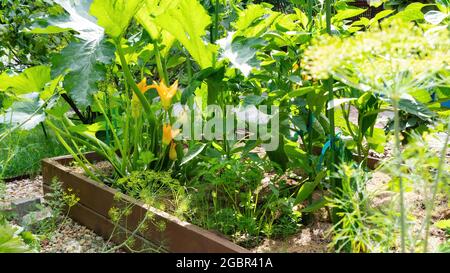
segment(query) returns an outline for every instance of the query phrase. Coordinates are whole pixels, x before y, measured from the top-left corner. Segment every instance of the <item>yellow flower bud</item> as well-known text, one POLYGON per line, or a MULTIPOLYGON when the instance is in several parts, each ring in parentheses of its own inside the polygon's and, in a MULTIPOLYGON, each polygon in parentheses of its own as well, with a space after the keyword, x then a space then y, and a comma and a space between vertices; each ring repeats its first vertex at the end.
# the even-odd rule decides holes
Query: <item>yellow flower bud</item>
POLYGON ((169 152, 169 156, 170 160, 175 161, 177 158, 176 144, 173 142, 172 141, 169 152))
POLYGON ((172 128, 170 124, 164 124, 163 127, 163 136, 162 143, 165 145, 169 145, 173 139, 175 137, 179 134, 179 130, 172 130, 172 128))

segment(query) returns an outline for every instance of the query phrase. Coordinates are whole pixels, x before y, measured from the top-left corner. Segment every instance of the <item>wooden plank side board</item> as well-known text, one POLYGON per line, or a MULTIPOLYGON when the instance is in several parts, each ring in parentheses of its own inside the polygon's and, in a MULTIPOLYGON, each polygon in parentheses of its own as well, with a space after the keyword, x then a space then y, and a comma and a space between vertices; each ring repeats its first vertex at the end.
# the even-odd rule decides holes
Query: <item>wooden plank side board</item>
MULTIPOLYGON (((132 231, 124 229, 122 226, 118 226, 108 219, 92 210, 80 203, 78 203, 73 207, 72 207, 69 213, 70 218, 82 224, 101 236, 107 241, 111 241, 119 245, 129 238, 131 237, 126 234, 130 235, 132 231)), ((154 250, 154 252, 168 252, 164 248, 151 242, 137 234, 138 235, 133 236, 135 242, 131 245, 128 244, 122 248, 128 252, 139 252, 143 250, 154 250)), ((44 193, 48 193, 52 191, 49 186, 45 185, 43 187, 44 193)))
MULTIPOLYGON (((250 251, 237 245, 218 235, 194 225, 179 219, 169 214, 152 207, 148 207, 143 203, 101 183, 98 183, 82 175, 73 172, 67 166, 73 159, 69 156, 64 156, 51 159, 44 159, 42 162, 42 172, 44 184, 44 188, 48 188, 53 178, 57 177, 65 189, 71 188, 76 195, 80 198, 80 207, 85 209, 79 209, 74 212, 77 221, 87 226, 91 225, 103 236, 110 236, 111 232, 105 227, 98 227, 92 222, 95 215, 87 213, 85 217, 81 211, 91 211, 100 217, 112 223, 109 219, 109 212, 112 206, 122 208, 129 205, 131 209, 131 214, 120 222, 124 231, 133 231, 137 228, 144 218, 146 214, 151 216, 151 221, 147 221, 148 227, 145 231, 137 233, 139 236, 155 244, 162 246, 170 252, 183 253, 205 252, 232 253, 248 253, 250 251), (162 222, 165 228, 160 228, 162 222)), ((98 156, 87 154, 89 159, 98 160, 98 156)))

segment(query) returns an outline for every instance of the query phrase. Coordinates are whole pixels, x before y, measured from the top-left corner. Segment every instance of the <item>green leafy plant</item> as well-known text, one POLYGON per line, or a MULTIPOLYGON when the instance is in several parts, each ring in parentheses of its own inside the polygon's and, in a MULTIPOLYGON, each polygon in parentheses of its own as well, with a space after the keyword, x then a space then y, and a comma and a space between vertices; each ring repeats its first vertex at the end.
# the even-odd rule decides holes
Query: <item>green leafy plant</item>
POLYGON ((300 225, 301 213, 295 210, 294 198, 292 196, 292 186, 287 185, 283 179, 262 183, 266 167, 264 161, 256 161, 233 159, 223 161, 211 160, 199 164, 201 169, 187 186, 193 190, 191 207, 195 209, 191 221, 211 229, 218 230, 224 234, 232 236, 234 240, 245 245, 251 245, 258 242, 261 235, 272 237, 283 237, 295 233, 300 225), (206 210, 203 208, 211 208, 206 210))
POLYGON ((36 250, 30 247, 25 241, 29 241, 32 235, 26 232, 23 232, 23 228, 18 227, 7 223, 0 224, 0 253, 19 253, 36 252, 36 250))
POLYGON ((45 196, 45 206, 41 207, 42 210, 45 210, 47 206, 50 210, 50 217, 45 218, 41 221, 37 223, 37 228, 36 226, 37 233, 46 236, 51 236, 65 225, 71 209, 74 206, 78 203, 79 199, 72 191, 72 189, 63 189, 61 182, 58 181, 57 177, 54 177, 50 185, 50 191, 45 196))
POLYGON ((446 233, 447 241, 439 245, 439 251, 445 253, 449 253, 450 251, 450 220, 448 219, 444 220, 441 220, 435 223, 434 225, 438 228, 444 230, 446 233))
MULTIPOLYGON (((433 138, 433 134, 425 134, 422 136, 415 134, 412 142, 407 145, 402 152, 402 164, 400 169, 394 169, 392 165, 385 164, 384 168, 388 173, 393 175, 394 179, 391 181, 393 189, 396 191, 400 190, 395 183, 399 172, 404 180, 405 189, 403 191, 408 192, 413 190, 420 191, 421 197, 425 206, 425 216, 421 223, 419 231, 416 231, 411 227, 408 232, 408 244, 411 252, 420 251, 427 252, 429 247, 430 227, 432 223, 431 216, 433 212, 440 193, 445 193, 445 186, 449 178, 449 171, 448 167, 445 163, 445 156, 447 152, 449 140, 448 134, 442 144, 443 145, 437 153, 430 148, 427 142, 433 138)), ((406 206, 404 214, 408 214, 409 209, 406 206)), ((413 223, 406 223, 410 227, 413 223)))
POLYGON ((336 208, 340 220, 332 228, 329 232, 332 233, 332 240, 331 244, 337 252, 388 252, 392 246, 395 237, 391 234, 394 222, 389 220, 389 216, 384 213, 380 208, 372 208, 371 203, 375 193, 369 193, 366 187, 371 175, 364 171, 361 167, 354 163, 351 165, 341 165, 336 175, 342 182, 342 187, 338 193, 334 193, 327 198, 329 207, 336 208))
POLYGON ((151 170, 140 172, 132 172, 128 177, 121 178, 114 182, 113 186, 121 190, 128 195, 135 197, 143 201, 150 206, 166 211, 170 212, 182 219, 188 214, 189 202, 189 197, 186 193, 186 191, 177 179, 172 178, 172 173, 163 171, 159 172, 151 170))
POLYGON ((0 33, 2 37, 0 44, 0 56, 4 57, 0 63, 0 72, 7 70, 11 70, 15 71, 24 69, 32 66, 36 66, 44 63, 48 63, 50 54, 59 50, 60 46, 65 44, 72 34, 69 33, 61 35, 57 33, 53 33, 46 36, 34 36, 27 32, 27 28, 32 24, 34 18, 44 12, 50 15, 55 15, 61 12, 59 8, 53 5, 48 1, 41 1, 14 0, 12 1, 1 1, 0 6, 2 11, 0 15, 0 33))

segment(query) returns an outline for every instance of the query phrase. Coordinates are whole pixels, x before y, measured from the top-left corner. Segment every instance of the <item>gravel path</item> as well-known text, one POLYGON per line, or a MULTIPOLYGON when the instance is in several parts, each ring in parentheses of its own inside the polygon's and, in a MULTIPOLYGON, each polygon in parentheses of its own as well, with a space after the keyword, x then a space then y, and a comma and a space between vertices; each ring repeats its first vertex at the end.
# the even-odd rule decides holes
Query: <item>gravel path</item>
POLYGON ((30 198, 42 198, 43 194, 42 181, 42 176, 35 176, 37 177, 13 181, 5 183, 5 192, 4 196, 0 196, 0 204, 7 205, 12 201, 17 199, 30 198))
MULTIPOLYGON (((102 252, 115 246, 109 242, 107 245, 104 239, 96 234, 91 230, 77 223, 70 218, 66 218, 60 226, 46 238, 41 240, 41 252, 48 253, 91 253, 102 252)), ((18 199, 34 197, 41 198, 43 197, 42 181, 42 176, 37 176, 37 177, 19 180, 6 183, 5 192, 4 196, 0 196, 0 207, 9 207, 11 201, 18 199)))
POLYGON ((110 243, 107 244, 102 237, 97 235, 91 230, 77 223, 68 217, 65 222, 57 232, 49 239, 43 240, 41 243, 41 252, 48 253, 95 253, 102 252, 114 246, 110 243))

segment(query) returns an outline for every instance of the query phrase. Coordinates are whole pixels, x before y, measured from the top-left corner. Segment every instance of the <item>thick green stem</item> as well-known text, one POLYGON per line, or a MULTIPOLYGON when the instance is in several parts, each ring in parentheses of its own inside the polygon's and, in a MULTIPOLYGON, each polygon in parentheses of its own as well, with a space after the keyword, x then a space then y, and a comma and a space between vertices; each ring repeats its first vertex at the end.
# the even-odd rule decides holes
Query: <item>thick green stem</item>
POLYGON ((128 165, 131 160, 130 143, 130 138, 131 130, 135 127, 129 124, 133 122, 133 117, 131 111, 130 103, 128 101, 127 106, 126 113, 124 118, 123 131, 123 145, 122 149, 124 154, 120 155, 122 156, 122 163, 123 169, 127 172, 131 170, 127 167, 129 167, 128 165))
POLYGON ((118 148, 118 149, 121 153, 121 156, 122 158, 127 156, 126 152, 123 148, 123 146, 120 140, 119 141, 119 137, 117 134, 115 130, 115 128, 111 122, 111 121, 107 115, 107 113, 104 109, 99 101, 96 96, 93 96, 96 103, 100 110, 103 114, 106 122, 110 128, 115 144, 114 142, 114 146, 118 148))
POLYGON ((235 0, 230 0, 229 3, 231 7, 234 11, 234 12, 239 13, 241 11, 239 7, 236 5, 235 0))
POLYGON ((70 146, 59 133, 56 126, 48 120, 46 122, 49 127, 53 129, 55 135, 59 141, 65 148, 73 157, 76 162, 81 166, 87 175, 98 182, 102 182, 98 179, 98 177, 94 175, 88 167, 84 164, 83 160, 80 159, 78 155, 70 146))
POLYGON ((156 62, 158 71, 161 80, 162 79, 166 85, 170 85, 169 79, 168 78, 168 74, 166 70, 166 68, 162 60, 161 54, 159 48, 159 44, 156 42, 153 43, 154 46, 156 62))
POLYGON ((312 30, 313 20, 313 0, 308 0, 307 12, 309 29, 312 30))
POLYGON ((62 125, 65 131, 60 130, 55 126, 53 126, 53 130, 58 132, 61 135, 73 141, 77 141, 85 146, 90 150, 94 151, 103 156, 111 163, 121 177, 124 177, 125 174, 121 171, 120 164, 121 160, 116 153, 114 148, 105 143, 89 133, 83 132, 77 133, 82 137, 86 139, 82 139, 77 137, 70 133, 67 127, 75 126, 65 115, 62 120, 62 125))
POLYGON ((219 19, 219 0, 217 0, 215 1, 214 16, 214 26, 213 37, 212 41, 214 44, 218 37, 219 19))
POLYGON ((192 80, 193 73, 192 70, 192 64, 190 58, 190 56, 187 52, 186 55, 186 66, 187 74, 189 82, 192 80))
POLYGON ((401 154, 400 145, 400 123, 398 109, 398 100, 393 98, 394 118, 394 128, 395 146, 396 168, 398 175, 399 186, 400 194, 400 218, 401 240, 401 252, 405 252, 406 245, 405 241, 406 237, 406 221, 405 217, 404 196, 404 191, 401 170, 402 158, 401 154))
POLYGON ((117 50, 121 63, 124 74, 125 79, 135 94, 136 94, 148 117, 149 118, 151 118, 151 111, 149 102, 147 100, 142 92, 141 92, 136 84, 130 71, 123 52, 120 42, 116 42, 116 46, 117 50))
POLYGON ((326 29, 327 33, 331 35, 331 0, 325 0, 325 4, 326 20, 326 29))

